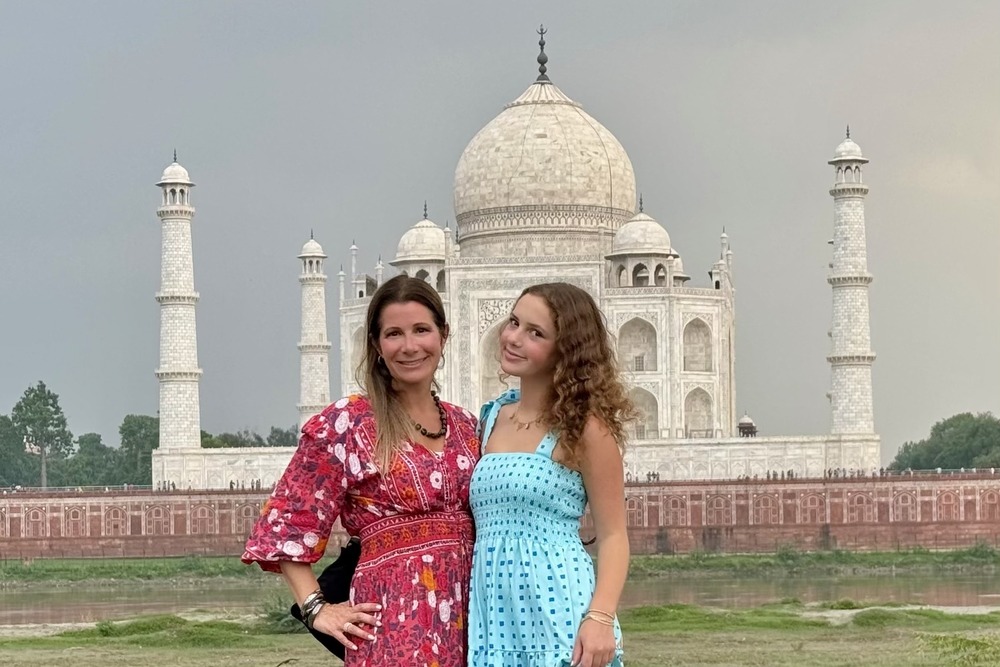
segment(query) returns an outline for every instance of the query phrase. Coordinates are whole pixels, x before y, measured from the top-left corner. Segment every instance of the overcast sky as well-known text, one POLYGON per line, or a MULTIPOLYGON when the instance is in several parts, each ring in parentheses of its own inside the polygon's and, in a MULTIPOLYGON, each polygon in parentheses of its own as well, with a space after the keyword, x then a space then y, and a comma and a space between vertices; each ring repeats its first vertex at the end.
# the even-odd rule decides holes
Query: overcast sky
POLYGON ((471 137, 535 79, 538 23, 546 23, 550 78, 616 135, 631 157, 646 210, 666 227, 696 285, 705 285, 724 225, 733 246, 737 299, 737 406, 754 416, 763 434, 819 434, 829 429, 827 348, 832 295, 826 277, 833 217, 831 157, 847 123, 870 162, 865 175, 870 258, 875 414, 887 461, 902 441, 924 437, 934 422, 960 411, 1000 411, 1000 2, 893 2, 378 2, 0 2, 0 318, 0 413, 8 413, 26 387, 42 379, 58 394, 74 434, 98 431, 112 445, 124 415, 157 413, 159 237, 157 182, 174 149, 196 183, 194 237, 203 428, 213 433, 294 424, 298 396, 299 250, 312 229, 328 253, 330 337, 337 342, 336 272, 355 238, 363 269, 392 256, 399 236, 421 216, 424 199, 438 224, 454 218, 451 193, 456 162, 471 137))

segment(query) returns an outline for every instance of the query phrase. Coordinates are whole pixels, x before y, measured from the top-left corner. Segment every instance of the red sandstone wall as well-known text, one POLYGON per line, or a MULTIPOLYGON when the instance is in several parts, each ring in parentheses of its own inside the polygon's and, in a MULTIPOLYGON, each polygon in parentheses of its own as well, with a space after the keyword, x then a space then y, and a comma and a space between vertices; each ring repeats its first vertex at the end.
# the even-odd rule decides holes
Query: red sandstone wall
MULTIPOLYGON (((626 486, 628 526, 633 553, 773 552, 784 546, 800 549, 886 550, 919 546, 935 550, 970 546, 981 540, 1000 548, 1000 475, 966 475, 781 481, 669 482, 626 486)), ((46 557, 125 557, 203 555, 240 555, 244 541, 268 493, 264 491, 151 492, 118 491, 48 495, 21 493, 0 496, 0 559, 46 557)), ((589 516, 584 518, 583 535, 593 535, 589 516)))

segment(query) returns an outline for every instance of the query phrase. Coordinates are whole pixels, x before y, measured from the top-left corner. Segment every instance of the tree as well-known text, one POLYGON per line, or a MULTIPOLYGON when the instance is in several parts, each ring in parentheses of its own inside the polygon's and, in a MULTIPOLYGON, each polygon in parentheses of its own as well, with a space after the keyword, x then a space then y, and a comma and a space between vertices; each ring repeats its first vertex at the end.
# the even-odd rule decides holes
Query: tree
POLYGON ((272 426, 266 442, 267 446, 272 447, 295 447, 298 443, 298 435, 299 431, 297 426, 293 425, 287 429, 283 429, 278 427, 272 426))
POLYGON ((40 460, 40 484, 43 489, 47 487, 48 462, 50 458, 64 458, 72 452, 73 436, 68 429, 65 417, 59 404, 58 395, 48 389, 40 380, 37 385, 27 388, 10 415, 16 433, 30 453, 38 455, 40 460))
POLYGON ((104 445, 101 436, 95 433, 89 433, 80 436, 77 440, 77 450, 74 456, 69 460, 66 475, 66 484, 73 486, 97 486, 118 485, 124 481, 121 468, 122 458, 121 451, 104 445))
POLYGON ((918 470, 990 467, 989 461, 1000 461, 1000 420, 988 412, 977 415, 962 413, 936 423, 932 428, 928 438, 917 442, 907 442, 900 449, 889 468, 900 470, 908 468, 918 470))
POLYGON ((26 453, 23 439, 17 432, 9 416, 0 415, 0 486, 31 485, 37 478, 33 457, 26 453))
POLYGON ((159 441, 159 418, 141 415, 126 415, 119 429, 122 482, 140 485, 152 485, 152 451, 158 447, 159 441))

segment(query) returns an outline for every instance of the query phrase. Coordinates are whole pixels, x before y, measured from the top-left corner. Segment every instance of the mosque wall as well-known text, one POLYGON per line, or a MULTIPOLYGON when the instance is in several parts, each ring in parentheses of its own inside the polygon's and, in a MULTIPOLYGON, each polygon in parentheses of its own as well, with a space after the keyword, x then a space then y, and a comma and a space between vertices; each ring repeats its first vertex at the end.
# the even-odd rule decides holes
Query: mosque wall
MULTIPOLYGON (((626 485, 626 517, 633 554, 709 552, 734 553, 772 552, 788 546, 799 550, 889 550, 910 548, 949 549, 971 546, 980 541, 1000 548, 1000 475, 995 472, 780 480, 753 479, 720 481, 631 483, 626 485)), ((244 542, 267 497, 267 490, 163 491, 109 489, 105 491, 32 493, 21 492, 0 494, 0 559, 154 557, 199 554, 237 557, 242 551, 244 542)), ((589 515, 584 517, 581 533, 586 540, 594 534, 589 515)), ((333 542, 347 537, 338 531, 333 542)))

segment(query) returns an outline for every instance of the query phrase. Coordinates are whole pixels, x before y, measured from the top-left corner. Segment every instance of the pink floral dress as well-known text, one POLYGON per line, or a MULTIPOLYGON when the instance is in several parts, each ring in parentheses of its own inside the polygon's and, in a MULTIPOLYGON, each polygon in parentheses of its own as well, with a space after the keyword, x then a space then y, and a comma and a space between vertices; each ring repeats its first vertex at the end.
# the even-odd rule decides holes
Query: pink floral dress
POLYGON ((265 571, 280 572, 280 561, 314 563, 323 556, 332 527, 339 516, 346 531, 361 538, 363 551, 351 587, 351 603, 374 602, 381 604, 380 627, 367 629, 378 637, 376 641, 357 641, 358 651, 347 650, 346 667, 401 665, 424 667, 466 667, 467 605, 474 533, 469 506, 469 484, 479 451, 475 416, 460 408, 443 402, 448 422, 443 453, 439 454, 413 442, 394 458, 388 474, 379 473, 374 452, 376 437, 374 418, 368 399, 357 395, 340 399, 305 424, 299 447, 265 506, 248 539, 242 559, 247 563, 257 562, 265 571))

